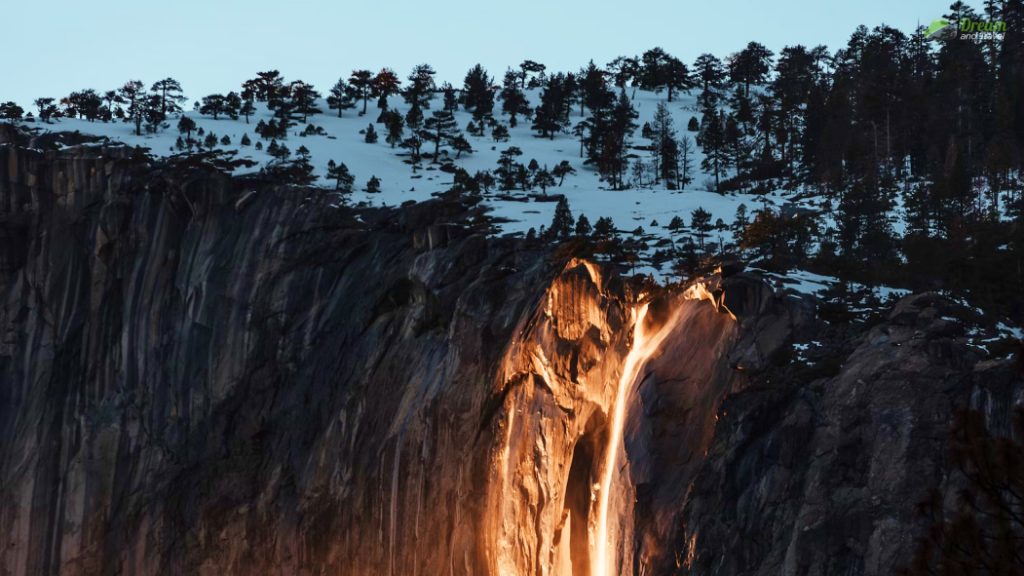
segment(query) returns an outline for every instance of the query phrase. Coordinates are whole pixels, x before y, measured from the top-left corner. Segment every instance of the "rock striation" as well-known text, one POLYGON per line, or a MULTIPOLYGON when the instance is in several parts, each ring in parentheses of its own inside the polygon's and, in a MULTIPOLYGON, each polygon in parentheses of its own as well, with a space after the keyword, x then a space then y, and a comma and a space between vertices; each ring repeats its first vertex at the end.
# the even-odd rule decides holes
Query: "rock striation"
POLYGON ((643 322, 669 333, 626 385, 625 423, 611 487, 611 574, 888 574, 908 558, 924 526, 912 508, 933 487, 956 490, 943 444, 952 412, 967 405, 985 409, 995 427, 1006 426, 1012 406, 1021 401, 1020 375, 1010 363, 986 360, 944 319, 957 305, 933 294, 910 297, 872 329, 843 338, 828 369, 811 369, 791 354, 794 342, 828 333, 810 301, 781 293, 750 272, 711 280, 697 298, 659 288, 650 293, 587 260, 563 259, 521 240, 489 237, 473 202, 453 197, 397 209, 335 209, 326 193, 227 176, 205 165, 157 163, 130 149, 85 142, 43 142, 0 128, 0 575, 498 574, 589 575, 594 559, 595 492, 624 361, 633 346, 638 303, 648 306, 643 322))

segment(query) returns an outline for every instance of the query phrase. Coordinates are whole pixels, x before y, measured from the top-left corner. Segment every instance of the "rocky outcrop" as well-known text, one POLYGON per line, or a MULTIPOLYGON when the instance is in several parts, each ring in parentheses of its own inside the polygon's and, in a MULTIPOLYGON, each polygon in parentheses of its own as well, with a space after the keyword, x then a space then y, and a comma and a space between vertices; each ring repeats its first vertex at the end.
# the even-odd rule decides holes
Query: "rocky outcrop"
POLYGON ((927 295, 903 302, 886 322, 835 347, 842 361, 813 363, 793 357, 793 343, 829 334, 810 301, 779 293, 755 275, 734 270, 697 291, 648 293, 588 261, 559 259, 522 241, 490 237, 472 200, 451 198, 395 209, 334 209, 331 194, 224 176, 206 164, 151 162, 134 150, 76 142, 61 147, 7 132, 0 142, 0 575, 210 574, 589 574, 594 562, 595 513, 618 394, 624 398, 621 445, 611 458, 608 574, 883 574, 907 557, 920 525, 913 515, 914 500, 931 486, 947 486, 943 442, 949 414, 956 406, 985 405, 996 422, 1019 397, 1019 378, 1006 363, 984 361, 944 319, 949 301, 927 295), (642 334, 664 337, 636 365, 637 378, 620 377, 642 334))
POLYGON ((886 575, 907 564, 929 522, 914 512, 935 488, 952 504, 962 481, 948 458, 948 433, 955 411, 971 407, 986 414, 994 434, 1009 435, 1012 409, 1023 402, 1021 370, 1010 360, 987 360, 967 337, 977 313, 936 294, 921 294, 900 300, 886 320, 855 339, 841 358, 823 357, 818 361, 831 367, 829 376, 799 360, 724 400, 714 440, 681 517, 686 526, 680 546, 683 571, 695 574, 755 574, 764 575, 843 574, 886 575))

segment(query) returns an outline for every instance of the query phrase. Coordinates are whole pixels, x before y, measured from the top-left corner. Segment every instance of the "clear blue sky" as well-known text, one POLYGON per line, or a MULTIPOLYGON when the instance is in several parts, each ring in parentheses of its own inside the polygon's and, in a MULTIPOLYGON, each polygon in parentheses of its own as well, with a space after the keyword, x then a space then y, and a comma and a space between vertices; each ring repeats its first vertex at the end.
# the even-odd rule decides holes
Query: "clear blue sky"
POLYGON ((428 62, 438 70, 440 78, 459 83, 469 66, 479 61, 495 76, 528 57, 557 70, 576 70, 591 58, 601 65, 622 54, 635 55, 657 44, 689 63, 702 51, 724 56, 755 39, 775 51, 788 44, 842 46, 857 25, 889 24, 907 32, 945 13, 951 0, 793 0, 524 0, 504 2, 493 0, 379 0, 375 2, 344 0, 111 0, 100 2, 85 0, 5 0, 0 49, 4 62, 0 85, 0 101, 13 100, 27 106, 36 96, 61 96, 80 88, 112 89, 135 77, 149 84, 167 75, 180 79, 190 100, 209 93, 231 91, 257 71, 277 68, 289 79, 302 79, 324 89, 354 68, 392 67, 404 78, 415 63, 428 62))

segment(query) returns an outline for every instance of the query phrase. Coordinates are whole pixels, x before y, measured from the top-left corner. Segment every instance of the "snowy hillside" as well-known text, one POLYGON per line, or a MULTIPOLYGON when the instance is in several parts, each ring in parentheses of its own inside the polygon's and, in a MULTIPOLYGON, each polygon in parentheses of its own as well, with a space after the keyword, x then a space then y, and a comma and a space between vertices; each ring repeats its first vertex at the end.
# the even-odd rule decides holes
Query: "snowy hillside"
MULTIPOLYGON (((579 140, 571 134, 560 133, 552 139, 539 137, 527 121, 520 121, 505 142, 497 142, 488 134, 478 137, 463 131, 474 151, 455 159, 449 150, 448 158, 469 172, 495 169, 501 152, 515 145, 524 152, 518 160, 525 164, 535 159, 540 166, 552 167, 567 160, 577 172, 566 176, 562 185, 548 189, 548 195, 566 195, 574 217, 584 213, 591 223, 608 216, 622 232, 630 233, 642 226, 651 248, 660 240, 679 241, 688 230, 670 231, 667 227, 676 215, 688 226, 693 211, 702 208, 710 213, 712 223, 719 219, 730 225, 741 203, 752 211, 766 202, 777 207, 787 202, 782 191, 762 197, 746 194, 720 194, 706 190, 711 175, 700 173, 701 148, 693 146, 693 182, 683 190, 670 190, 652 183, 653 171, 648 164, 643 180, 627 190, 612 190, 581 157, 579 140)), ((408 151, 385 143, 383 136, 374 144, 364 142, 364 132, 379 112, 372 104, 364 117, 357 110, 345 110, 341 118, 323 102, 318 103, 325 112, 310 117, 309 123, 323 129, 323 135, 302 135, 305 125, 294 126, 283 143, 294 152, 300 145, 308 148, 320 185, 333 189, 333 183, 325 179, 329 160, 346 164, 355 177, 355 190, 343 199, 351 204, 393 205, 426 199, 451 187, 453 175, 442 172, 427 157, 417 172, 407 163, 408 151), (381 180, 380 193, 366 193, 366 182, 374 175, 381 180)), ((541 191, 492 191, 484 195, 495 216, 508 221, 501 226, 505 233, 522 233, 551 224, 556 202, 538 201, 541 191)), ((253 131, 260 119, 269 121, 274 115, 261 103, 257 103, 257 113, 249 119, 212 118, 194 111, 184 112, 207 134, 230 138, 231 145, 218 144, 218 149, 237 150, 240 158, 249 158, 259 163, 255 170, 273 160, 266 150, 256 150, 254 145, 262 140, 253 131), (253 143, 246 147, 238 144, 246 134, 253 143)), ((129 145, 149 148, 154 155, 165 156, 179 153, 174 146, 179 134, 173 127, 155 134, 135 135, 131 124, 122 122, 91 122, 79 119, 61 118, 50 124, 31 124, 49 131, 74 131, 103 136, 129 145)), ((669 106, 678 135, 696 136, 685 129, 691 117, 699 118, 695 95, 677 95, 669 106)), ((666 102, 667 94, 636 90, 632 103, 638 114, 637 125, 652 121, 658 102, 666 102)), ((632 140, 633 154, 645 164, 653 161, 653 152, 636 148, 651 144, 637 130, 632 140)), ((732 242, 731 230, 712 233, 707 242, 732 242)), ((461 108, 454 114, 460 129, 472 121, 472 115, 461 108)), ((404 115, 410 106, 394 97, 391 107, 404 115)), ((532 106, 539 102, 539 90, 525 91, 532 106)), ((802 206, 818 209, 816 198, 801 200, 802 206)), ((668 271, 644 268, 638 270, 662 276, 668 271)), ((574 122, 583 118, 578 109, 571 114, 574 122)), ((441 106, 439 95, 432 100, 434 110, 441 106)), ((508 117, 497 113, 498 119, 507 123, 508 117)))

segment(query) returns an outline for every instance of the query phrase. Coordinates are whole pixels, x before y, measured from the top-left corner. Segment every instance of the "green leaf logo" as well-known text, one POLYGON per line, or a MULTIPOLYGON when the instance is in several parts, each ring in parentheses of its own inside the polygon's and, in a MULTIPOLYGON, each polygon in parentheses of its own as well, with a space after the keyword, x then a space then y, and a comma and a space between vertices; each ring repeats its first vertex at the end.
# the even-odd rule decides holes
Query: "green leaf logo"
POLYGON ((951 24, 944 19, 937 19, 932 21, 928 28, 926 29, 925 34, 926 37, 931 37, 943 30, 951 24))

